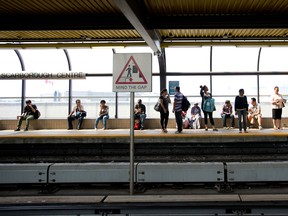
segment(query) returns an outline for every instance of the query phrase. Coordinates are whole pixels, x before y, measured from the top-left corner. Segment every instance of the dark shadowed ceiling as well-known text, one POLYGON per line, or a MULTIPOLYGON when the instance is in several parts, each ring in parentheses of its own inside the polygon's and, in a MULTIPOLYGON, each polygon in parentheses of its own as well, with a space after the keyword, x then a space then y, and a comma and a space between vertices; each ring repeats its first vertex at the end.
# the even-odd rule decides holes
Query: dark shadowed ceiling
POLYGON ((8 47, 13 45, 48 46, 54 45, 61 46, 84 46, 97 45, 101 46, 114 45, 140 45, 147 44, 155 53, 161 52, 161 48, 171 46, 181 46, 213 44, 240 44, 261 45, 266 44, 285 45, 288 37, 288 0, 0 0, 0 47, 8 47))

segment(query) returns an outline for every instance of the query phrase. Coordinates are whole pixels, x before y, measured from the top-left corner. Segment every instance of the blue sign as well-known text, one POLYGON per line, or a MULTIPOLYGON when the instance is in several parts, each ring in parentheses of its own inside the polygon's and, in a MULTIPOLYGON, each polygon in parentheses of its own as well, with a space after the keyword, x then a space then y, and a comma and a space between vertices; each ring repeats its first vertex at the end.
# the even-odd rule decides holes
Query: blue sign
POLYGON ((174 95, 175 93, 175 87, 179 86, 179 81, 169 81, 169 93, 170 95, 174 95))

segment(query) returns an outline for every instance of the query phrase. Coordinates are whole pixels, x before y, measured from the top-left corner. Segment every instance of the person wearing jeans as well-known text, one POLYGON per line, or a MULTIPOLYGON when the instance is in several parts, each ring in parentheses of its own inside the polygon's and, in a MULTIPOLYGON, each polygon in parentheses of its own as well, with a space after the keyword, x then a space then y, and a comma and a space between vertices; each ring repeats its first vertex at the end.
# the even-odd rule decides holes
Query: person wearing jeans
POLYGON ((103 120, 103 129, 106 130, 107 128, 107 121, 109 118, 109 106, 106 105, 106 101, 105 100, 101 100, 100 102, 99 111, 99 115, 97 119, 96 117, 94 128, 96 130, 98 126, 99 121, 103 120))
POLYGON ((239 133, 242 133, 242 128, 244 131, 244 133, 247 133, 246 128, 247 130, 247 119, 248 103, 247 98, 244 94, 244 89, 240 89, 239 91, 239 95, 235 97, 235 112, 237 116, 238 114, 238 121, 239 133), (243 120, 243 124, 242 126, 242 122, 243 120))
POLYGON ((183 95, 180 91, 180 87, 175 87, 175 94, 174 99, 173 108, 172 112, 175 113, 175 118, 177 126, 177 131, 175 133, 177 134, 182 133, 183 122, 182 119, 182 105, 183 95))

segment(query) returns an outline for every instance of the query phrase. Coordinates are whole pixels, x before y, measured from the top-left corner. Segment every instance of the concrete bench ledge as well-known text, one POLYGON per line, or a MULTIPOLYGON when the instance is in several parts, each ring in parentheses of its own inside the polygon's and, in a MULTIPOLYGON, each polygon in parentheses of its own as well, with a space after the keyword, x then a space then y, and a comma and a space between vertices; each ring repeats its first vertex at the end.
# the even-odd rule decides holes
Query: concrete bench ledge
MULTIPOLYGON (((67 119, 39 119, 37 120, 32 120, 30 126, 30 130, 51 129, 65 129, 68 127, 67 123, 67 119)), ((107 122, 108 129, 130 129, 130 119, 109 119, 107 122)), ((0 130, 14 130, 17 125, 17 119, 11 119, 7 120, 0 120, 0 130)), ((147 118, 145 122, 145 128, 150 129, 160 129, 160 118, 147 118)), ((94 127, 95 119, 90 119, 88 118, 83 121, 82 129, 93 129, 94 127)), ((263 118, 262 123, 262 128, 271 128, 273 127, 271 118, 263 118)), ((174 116, 169 118, 168 128, 176 128, 176 124, 174 116)), ((215 126, 218 128, 222 128, 222 118, 214 118, 215 126)), ((283 127, 288 127, 288 118, 283 118, 282 123, 283 127)), ((202 117, 201 122, 201 127, 204 127, 204 120, 202 117)), ((76 128, 78 120, 74 120, 74 128, 76 128)), ((99 128, 103 127, 101 120, 98 126, 99 128)), ((22 122, 22 128, 25 128, 25 121, 22 122)), ((237 117, 235 120, 235 125, 237 128, 238 122, 237 124, 237 117)), ((211 126, 208 118, 208 123, 209 127, 211 126)), ((227 123, 229 126, 230 122, 228 119, 227 123)))

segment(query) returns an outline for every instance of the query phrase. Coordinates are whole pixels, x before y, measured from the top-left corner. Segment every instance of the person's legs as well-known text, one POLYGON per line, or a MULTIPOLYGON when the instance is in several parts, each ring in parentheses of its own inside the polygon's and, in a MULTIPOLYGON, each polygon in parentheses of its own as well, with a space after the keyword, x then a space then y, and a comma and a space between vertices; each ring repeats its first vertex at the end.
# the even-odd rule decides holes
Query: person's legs
POLYGON ((213 116, 213 112, 209 112, 209 119, 212 126, 214 127, 214 121, 213 116))
POLYGON ((262 118, 260 113, 257 117, 258 125, 259 129, 262 129, 262 118))
POLYGON ((18 128, 20 129, 22 124, 22 121, 26 119, 26 118, 27 117, 23 116, 21 117, 20 117, 18 122, 17 127, 18 128))
POLYGON ((208 130, 208 118, 207 117, 208 113, 206 111, 202 111, 204 112, 204 118, 205 130, 208 130))
POLYGON ((282 128, 281 125, 282 111, 282 109, 278 109, 278 116, 277 120, 278 120, 277 128, 280 129, 282 128))
POLYGON ((97 117, 99 118, 96 118, 94 126, 94 129, 97 129, 99 121, 103 118, 101 117, 97 117))
POLYGON ((75 116, 73 115, 71 116, 69 116, 68 119, 68 129, 73 129, 73 124, 72 123, 75 118, 75 116))
POLYGON ((195 120, 193 124, 195 125, 192 126, 195 126, 195 129, 200 129, 200 119, 201 119, 199 115, 196 115, 196 116, 195 120), (194 123, 195 123, 196 124, 194 124, 194 123))
POLYGON ((107 129, 107 120, 109 119, 109 115, 105 115, 103 118, 103 123, 104 129, 107 129))
POLYGON ((227 127, 226 122, 226 117, 228 117, 224 114, 222 114, 222 117, 223 127, 227 127))
POLYGON ((240 133, 242 130, 242 121, 241 123, 242 117, 242 111, 237 111, 238 117, 238 126, 240 133))
POLYGON ((164 112, 160 112, 160 122, 162 130, 164 131, 165 127, 164 125, 165 113, 164 112))
POLYGON ((243 128, 246 133, 247 125, 247 114, 246 110, 244 110, 242 111, 243 119, 243 128))
POLYGON ((182 126, 183 124, 182 119, 182 115, 181 117, 182 112, 180 111, 175 111, 175 119, 176 117, 177 128, 178 132, 182 132, 182 126))
POLYGON ((217 129, 215 128, 213 116, 213 112, 209 112, 208 115, 209 113, 209 119, 213 129, 213 131, 217 131, 217 129))
POLYGON ((84 117, 79 117, 78 122, 78 124, 77 129, 80 130, 81 128, 84 117))
POLYGON ((164 114, 164 127, 166 133, 167 131, 167 127, 169 119, 169 112, 168 112, 164 114))
POLYGON ((276 121, 277 117, 276 115, 277 109, 272 109, 272 116, 273 128, 276 129, 277 129, 276 121))
POLYGON ((145 120, 146 118, 146 114, 140 114, 140 116, 141 128, 139 129, 144 129, 145 120))
POLYGON ((230 117, 231 123, 231 127, 235 127, 235 118, 233 114, 231 114, 230 117))
POLYGON ((32 121, 34 119, 34 115, 30 115, 26 117, 26 126, 25 130, 28 130, 29 129, 30 121, 31 119, 32 121))

